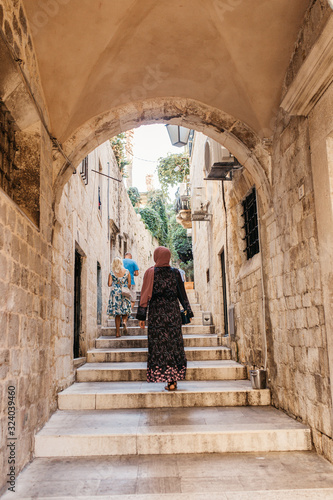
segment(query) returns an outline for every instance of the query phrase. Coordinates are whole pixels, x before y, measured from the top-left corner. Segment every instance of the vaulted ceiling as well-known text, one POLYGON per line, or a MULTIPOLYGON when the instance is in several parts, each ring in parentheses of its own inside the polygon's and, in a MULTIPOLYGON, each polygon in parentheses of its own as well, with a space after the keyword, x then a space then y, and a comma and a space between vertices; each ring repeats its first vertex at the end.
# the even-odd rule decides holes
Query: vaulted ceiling
POLYGON ((127 102, 159 97, 187 97, 219 109, 244 122, 259 134, 268 127, 279 106, 284 77, 309 0, 81 0, 53 0, 53 8, 47 13, 36 0, 23 0, 32 31, 42 84, 50 119, 52 133, 63 142, 89 119, 127 102))

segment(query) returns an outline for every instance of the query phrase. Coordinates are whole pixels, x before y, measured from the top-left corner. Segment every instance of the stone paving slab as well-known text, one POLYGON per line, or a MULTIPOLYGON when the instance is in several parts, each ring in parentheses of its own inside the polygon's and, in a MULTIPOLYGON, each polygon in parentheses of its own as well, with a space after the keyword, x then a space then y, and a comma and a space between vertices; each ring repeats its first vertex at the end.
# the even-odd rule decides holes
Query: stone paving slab
MULTIPOLYGON (((194 325, 188 324, 190 325, 183 326, 182 329, 183 334, 214 334, 215 330, 215 326, 198 325, 194 325)), ((133 336, 138 335, 142 335, 143 332, 147 332, 147 326, 144 330, 137 326, 128 326, 126 335, 133 336)), ((116 331, 116 327, 101 327, 101 333, 104 337, 106 335, 115 336, 116 331)), ((121 330, 122 335, 124 335, 122 328, 121 330)))
MULTIPOLYGON (((95 345, 97 349, 104 348, 121 348, 119 347, 134 348, 140 347, 147 348, 148 346, 148 342, 147 335, 124 336, 124 337, 117 338, 114 336, 107 336, 103 335, 95 340, 95 345)), ((205 335, 198 335, 194 334, 192 335, 183 335, 184 345, 186 347, 213 347, 218 346, 219 338, 215 335, 203 334, 205 335)))
MULTIPOLYGON (((101 348, 99 349, 92 349, 87 352, 87 362, 90 363, 96 362, 100 363, 109 362, 147 362, 148 352, 148 348, 101 348)), ((227 360, 231 359, 231 351, 229 348, 222 346, 218 346, 214 347, 185 347, 186 356, 188 361, 203 360, 227 360)))
POLYGON ((105 410, 57 411, 35 437, 35 457, 42 457, 110 455, 199 453, 216 453, 260 451, 294 451, 311 449, 311 436, 310 429, 273 408, 256 406, 258 407, 225 407, 176 408, 105 410))
POLYGON ((40 458, 36 459, 24 469, 17 479, 16 493, 8 492, 3 496, 3 500, 24 500, 41 499, 66 500, 74 498, 81 498, 87 500, 239 500, 333 500, 333 465, 313 452, 275 452, 273 453, 249 453, 192 455, 126 456, 54 459, 40 458))
POLYGON ((58 394, 58 408, 76 410, 130 408, 193 407, 204 406, 210 407, 217 406, 270 405, 270 389, 253 390, 248 380, 233 381, 182 381, 178 383, 178 391, 170 392, 164 390, 165 383, 151 384, 144 382, 82 382, 74 384, 58 394))
MULTIPOLYGON (((106 363, 87 363, 77 369, 76 378, 77 382, 96 382, 119 381, 142 381, 146 380, 147 372, 147 364, 143 362, 118 362, 106 363)), ((188 361, 186 375, 186 380, 224 380, 247 379, 247 374, 246 367, 232 360, 220 360, 210 361, 188 361)))

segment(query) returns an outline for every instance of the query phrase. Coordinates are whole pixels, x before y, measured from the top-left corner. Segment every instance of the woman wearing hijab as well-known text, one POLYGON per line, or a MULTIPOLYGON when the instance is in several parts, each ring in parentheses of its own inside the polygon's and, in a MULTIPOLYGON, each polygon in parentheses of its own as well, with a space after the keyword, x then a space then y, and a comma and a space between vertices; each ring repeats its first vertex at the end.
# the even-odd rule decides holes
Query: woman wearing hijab
POLYGON ((148 269, 144 276, 140 302, 136 318, 140 321, 140 327, 145 328, 146 313, 148 308, 148 351, 147 382, 167 382, 165 390, 174 391, 177 387, 177 381, 185 379, 187 362, 184 349, 182 333, 182 323, 178 299, 187 313, 188 318, 192 318, 193 314, 189 303, 181 276, 178 270, 170 267, 171 251, 162 246, 155 249, 154 254, 155 266, 148 269))

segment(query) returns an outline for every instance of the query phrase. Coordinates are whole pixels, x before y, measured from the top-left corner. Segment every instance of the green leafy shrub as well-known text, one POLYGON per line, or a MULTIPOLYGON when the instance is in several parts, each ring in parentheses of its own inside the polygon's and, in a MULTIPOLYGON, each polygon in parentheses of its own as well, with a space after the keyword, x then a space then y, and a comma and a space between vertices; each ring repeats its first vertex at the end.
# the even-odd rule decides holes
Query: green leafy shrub
POLYGON ((141 199, 140 194, 137 187, 129 187, 127 191, 128 195, 133 206, 134 207, 135 207, 140 203, 141 199))

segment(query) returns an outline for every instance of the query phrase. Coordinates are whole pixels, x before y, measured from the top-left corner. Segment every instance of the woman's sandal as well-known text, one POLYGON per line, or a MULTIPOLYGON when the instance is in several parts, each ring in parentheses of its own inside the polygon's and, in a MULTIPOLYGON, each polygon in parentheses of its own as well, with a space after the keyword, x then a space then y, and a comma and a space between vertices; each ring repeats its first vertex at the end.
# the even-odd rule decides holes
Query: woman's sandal
POLYGON ((120 332, 118 333, 116 333, 116 338, 120 338, 121 336, 120 332))
POLYGON ((127 327, 126 323, 123 323, 123 332, 126 336, 127 332, 127 327))
POLYGON ((175 391, 177 388, 177 382, 170 382, 165 386, 165 390, 171 391, 175 391))

